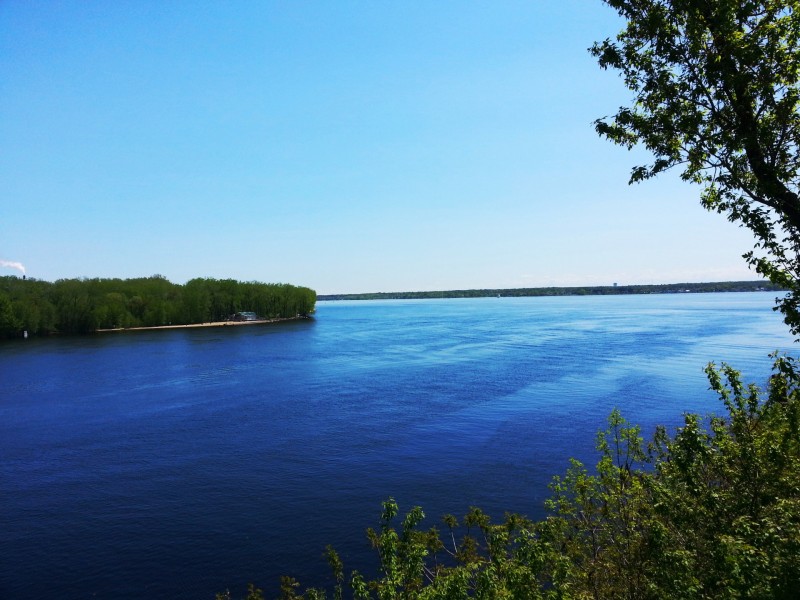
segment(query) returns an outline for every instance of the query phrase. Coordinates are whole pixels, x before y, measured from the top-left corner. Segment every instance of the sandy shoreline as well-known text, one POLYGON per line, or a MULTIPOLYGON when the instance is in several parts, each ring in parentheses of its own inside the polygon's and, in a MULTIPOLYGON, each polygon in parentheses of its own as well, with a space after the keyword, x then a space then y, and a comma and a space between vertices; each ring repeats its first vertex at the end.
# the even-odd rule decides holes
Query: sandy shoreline
POLYGON ((173 329, 198 328, 255 325, 260 325, 311 318, 299 316, 295 317, 268 319, 262 319, 255 321, 224 321, 179 325, 148 326, 121 328, 97 329, 96 333, 121 332, 173 329))

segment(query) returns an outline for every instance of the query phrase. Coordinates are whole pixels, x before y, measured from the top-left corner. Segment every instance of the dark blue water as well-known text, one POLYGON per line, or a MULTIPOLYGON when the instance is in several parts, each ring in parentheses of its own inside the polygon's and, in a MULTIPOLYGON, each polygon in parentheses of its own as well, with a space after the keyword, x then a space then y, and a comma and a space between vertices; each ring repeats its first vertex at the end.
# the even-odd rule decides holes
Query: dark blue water
POLYGON ((461 515, 474 504, 499 517, 508 510, 539 518, 551 476, 563 472, 571 455, 592 463, 595 434, 615 405, 649 434, 656 423, 679 424, 682 411, 722 412, 701 371, 706 362, 726 360, 746 373, 748 380, 763 382, 769 371, 769 351, 793 348, 790 336, 772 307, 773 293, 608 297, 445 300, 318 304, 317 319, 269 326, 161 331, 8 342, 0 345, 0 598, 209 598, 228 587, 239 592, 252 580, 276 597, 278 575, 291 574, 308 584, 325 583, 327 567, 320 554, 329 542, 340 550, 348 568, 369 566, 371 553, 363 529, 377 524, 381 502, 392 494, 404 509, 418 503, 426 509, 431 526, 445 512, 461 515))

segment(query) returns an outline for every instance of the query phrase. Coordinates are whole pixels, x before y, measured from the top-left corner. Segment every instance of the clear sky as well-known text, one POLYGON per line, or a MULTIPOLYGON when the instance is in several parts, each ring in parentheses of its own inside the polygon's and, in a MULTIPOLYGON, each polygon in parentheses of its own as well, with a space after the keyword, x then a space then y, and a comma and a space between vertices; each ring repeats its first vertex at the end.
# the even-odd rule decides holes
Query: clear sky
POLYGON ((630 98, 616 73, 601 71, 587 51, 592 42, 614 35, 622 26, 613 11, 597 0, 459 1, 172 1, 0 1, 0 275, 20 273, 10 262, 21 262, 29 276, 49 280, 71 277, 135 277, 161 274, 180 284, 197 276, 303 284, 323 293, 646 283, 756 279, 740 256, 753 246, 749 233, 699 207, 699 190, 672 176, 628 187, 629 168, 644 159, 597 137, 591 121, 614 112, 630 98))

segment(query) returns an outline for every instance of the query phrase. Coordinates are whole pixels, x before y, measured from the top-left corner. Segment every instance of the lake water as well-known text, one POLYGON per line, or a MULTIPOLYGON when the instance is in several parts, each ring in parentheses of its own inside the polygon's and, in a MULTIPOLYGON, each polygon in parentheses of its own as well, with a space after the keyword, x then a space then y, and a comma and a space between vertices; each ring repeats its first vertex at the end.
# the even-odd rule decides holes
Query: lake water
POLYGON ((403 509, 422 504, 432 526, 444 512, 462 515, 474 504, 499 517, 508 510, 539 518, 551 476, 564 472, 570 455, 591 463, 595 435, 614 406, 649 435, 655 423, 678 425, 682 412, 722 412, 701 371, 707 361, 727 361, 744 372, 748 381, 764 382, 769 372, 769 351, 793 349, 793 341, 772 306, 773 293, 719 294, 318 303, 316 319, 266 326, 157 331, 0 343, 0 598, 209 598, 228 587, 240 594, 251 580, 276 597, 279 574, 295 575, 306 585, 325 583, 328 569, 321 555, 327 543, 338 547, 348 569, 369 567, 372 554, 363 529, 377 525, 382 501, 393 495, 403 509))

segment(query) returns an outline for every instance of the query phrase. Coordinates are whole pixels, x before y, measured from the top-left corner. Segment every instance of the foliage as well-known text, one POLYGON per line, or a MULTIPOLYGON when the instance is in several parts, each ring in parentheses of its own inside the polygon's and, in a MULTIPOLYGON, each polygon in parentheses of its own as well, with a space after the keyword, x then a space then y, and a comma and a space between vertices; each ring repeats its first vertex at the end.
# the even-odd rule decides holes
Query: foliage
MULTIPOLYGON (((478 598, 553 599, 626 599, 795 598, 800 585, 800 374, 795 360, 775 355, 774 370, 766 391, 743 384, 739 373, 727 365, 707 367, 708 380, 725 405, 726 416, 706 419, 690 414, 672 436, 659 427, 651 443, 645 446, 638 427, 630 425, 616 410, 610 415, 607 430, 598 435, 599 460, 593 473, 574 459, 564 476, 553 479, 547 517, 538 523, 511 513, 496 525, 480 510, 472 507, 461 522, 449 514, 443 518, 443 529, 423 528, 424 512, 415 506, 400 520, 398 504, 392 499, 385 501, 379 529, 366 533, 380 560, 380 572, 372 579, 352 571, 346 586, 344 565, 331 547, 325 552, 334 575, 333 599, 343 598, 345 586, 353 598, 386 600, 478 598)), ((281 599, 326 598, 326 590, 312 588, 300 594, 297 580, 282 578, 281 599)))
POLYGON ((101 329, 187 324, 222 321, 239 311, 252 311, 265 318, 288 318, 313 313, 317 294, 308 288, 284 284, 269 284, 257 282, 239 282, 234 280, 194 279, 181 286, 157 275, 148 278, 126 279, 63 279, 52 283, 40 280, 0 277, 0 338, 20 336, 24 329, 32 335, 59 333, 88 333, 101 329))
POLYGON ((680 167, 682 179, 703 185, 702 204, 707 208, 724 214, 755 233, 755 250, 743 256, 758 273, 791 292, 778 305, 793 333, 800 336, 800 197, 798 191, 800 124, 800 3, 794 0, 604 0, 628 22, 618 37, 595 44, 590 50, 603 68, 617 69, 634 98, 631 106, 620 108, 615 116, 595 122, 598 133, 627 148, 642 144, 653 156, 653 163, 633 168, 631 182, 645 180, 673 167, 680 167))

